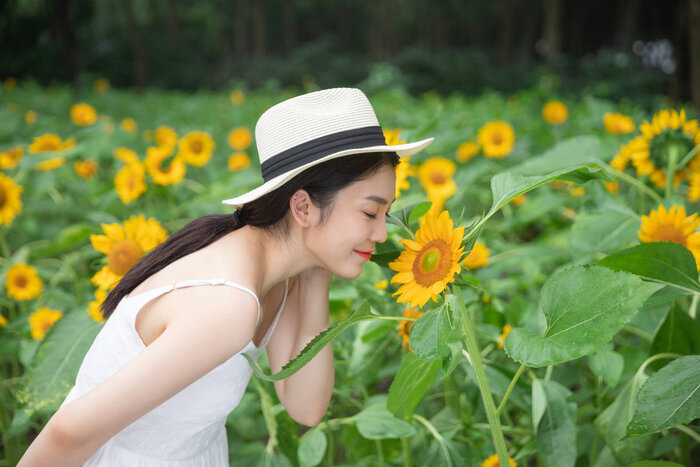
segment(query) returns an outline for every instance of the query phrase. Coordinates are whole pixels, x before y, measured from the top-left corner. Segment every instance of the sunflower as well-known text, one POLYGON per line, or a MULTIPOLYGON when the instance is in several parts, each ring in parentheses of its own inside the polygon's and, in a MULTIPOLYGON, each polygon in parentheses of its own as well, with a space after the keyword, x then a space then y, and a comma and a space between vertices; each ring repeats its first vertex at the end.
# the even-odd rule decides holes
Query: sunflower
POLYGON ((110 84, 108 80, 104 78, 100 78, 94 81, 94 90, 98 93, 106 93, 110 88, 110 84))
POLYGON ((697 218, 697 212, 687 217, 684 205, 677 207, 675 203, 668 211, 661 203, 657 209, 652 211, 647 215, 641 215, 641 225, 638 235, 642 242, 657 242, 670 241, 681 244, 691 251, 695 259, 698 270, 700 272, 700 232, 695 232, 700 223, 700 218, 697 218))
POLYGON ((13 179, 0 173, 0 225, 10 225, 14 219, 22 210, 22 203, 20 197, 23 190, 22 186, 15 183, 13 179))
POLYGON ((7 295, 19 301, 30 300, 36 298, 40 295, 43 288, 43 284, 41 279, 38 275, 35 268, 24 263, 17 263, 8 269, 5 286, 6 284, 7 295))
POLYGON ((635 128, 635 126, 631 118, 620 113, 605 113, 603 116, 604 125, 607 131, 612 134, 625 134, 633 132, 635 128))
POLYGON ((24 149, 20 146, 16 146, 0 153, 0 169, 5 170, 12 169, 16 167, 24 154, 24 149))
POLYGON ((506 324, 503 328, 502 332, 499 337, 499 341, 496 346, 500 349, 504 349, 504 341, 507 335, 512 329, 511 325, 510 324, 506 324))
POLYGON ((47 133, 34 138, 28 149, 30 153, 52 152, 61 151, 73 147, 75 144, 75 139, 71 138, 65 141, 62 141, 59 135, 52 133, 47 133))
POLYGON ((604 186, 610 193, 615 194, 619 193, 619 183, 617 182, 604 182, 604 186))
POLYGON ((101 311, 101 306, 108 294, 106 290, 102 288, 98 288, 95 292, 95 300, 89 303, 87 312, 92 319, 99 322, 104 322, 105 319, 101 311))
POLYGON ((184 162, 194 166, 202 166, 210 160, 213 151, 215 147, 215 143, 208 133, 200 131, 192 131, 183 137, 178 144, 178 154, 184 162))
POLYGON ((237 151, 242 151, 246 149, 251 145, 252 141, 252 136, 250 131, 245 127, 241 126, 234 129, 228 134, 227 140, 230 147, 237 151))
POLYGON ((71 120, 77 125, 81 126, 85 126, 92 125, 96 121, 97 117, 97 113, 93 107, 88 104, 84 103, 77 103, 72 106, 70 110, 71 120))
POLYGON ((126 165, 119 170, 114 180, 115 188, 122 202, 125 204, 137 199, 147 190, 147 186, 145 182, 145 171, 142 164, 137 163, 126 165))
POLYGON ((479 153, 479 146, 476 142, 469 141, 461 143, 456 152, 456 157, 459 162, 464 163, 468 161, 479 153))
POLYGON ((395 145, 404 144, 407 142, 399 139, 399 135, 401 131, 401 128, 397 128, 395 129, 382 129, 385 139, 386 145, 395 145))
POLYGON ((91 278, 91 282, 101 288, 111 289, 142 256, 166 240, 167 234, 158 221, 153 218, 145 219, 144 215, 132 216, 121 225, 116 223, 110 224, 100 224, 106 235, 91 235, 90 239, 94 248, 107 256, 107 264, 91 278))
POLYGON ((164 185, 177 184, 183 179, 186 172, 186 165, 179 153, 175 156, 166 167, 162 165, 164 160, 170 157, 173 148, 166 146, 159 146, 157 147, 151 147, 147 149, 147 155, 145 161, 146 168, 155 183, 159 185, 164 185))
POLYGON ((490 265, 489 264, 489 259, 490 249, 486 247, 484 243, 477 241, 472 249, 466 257, 462 261, 462 265, 471 270, 490 265))
POLYGON ((230 92, 229 97, 232 104, 236 106, 240 106, 244 101, 245 100, 245 96, 242 90, 240 89, 235 89, 230 92))
POLYGON ((178 136, 177 132, 172 128, 165 125, 160 125, 155 131, 153 135, 158 146, 174 146, 177 144, 178 136))
POLYGON ((515 136, 512 126, 506 122, 502 121, 494 121, 488 123, 481 128, 478 133, 478 141, 481 146, 485 156, 495 158, 500 158, 509 154, 513 148, 515 136))
POLYGON ((408 176, 415 176, 415 169, 410 163, 410 156, 406 156, 408 157, 401 158, 398 165, 395 167, 396 183, 395 198, 399 198, 401 191, 410 188, 410 184, 408 181, 408 176))
POLYGON ((54 170, 64 165, 67 160, 64 156, 60 156, 58 157, 54 157, 38 163, 35 165, 35 169, 39 171, 49 171, 54 170))
POLYGON ((451 196, 456 192, 456 184, 452 177, 456 169, 456 164, 450 160, 442 157, 433 157, 424 162, 418 169, 418 175, 419 181, 425 190, 429 200, 433 202, 431 210, 435 212, 441 211, 446 199, 451 196))
POLYGON ((250 157, 244 152, 238 152, 231 155, 228 159, 228 168, 232 171, 236 171, 244 169, 249 167, 251 163, 250 157))
POLYGON ((54 323, 64 316, 60 311, 45 307, 41 307, 29 316, 28 320, 31 328, 31 336, 36 340, 42 340, 47 332, 54 324, 54 323))
POLYGON ((517 206, 521 205, 526 201, 527 197, 528 196, 524 194, 520 194, 511 200, 511 203, 517 206))
POLYGON ((547 103, 542 109, 542 114, 544 119, 549 123, 554 125, 558 125, 563 123, 567 120, 568 116, 568 110, 565 104, 559 101, 554 100, 547 103))
POLYGON ((389 267, 398 273, 392 277, 391 282, 395 284, 402 284, 400 289, 391 296, 399 295, 396 302, 403 303, 411 302, 411 306, 417 305, 421 307, 430 299, 437 303, 436 297, 446 288, 447 284, 454 281, 454 275, 461 271, 461 266, 459 262, 463 249, 461 242, 463 237, 464 227, 460 227, 453 230, 453 223, 447 211, 443 211, 438 214, 429 211, 424 217, 420 227, 416 233, 415 240, 407 239, 400 239, 405 248, 396 261, 389 263, 389 267))
POLYGON ((24 118, 26 123, 29 125, 35 124, 37 119, 37 115, 36 111, 32 110, 28 110, 25 114, 24 118))
POLYGON ((120 123, 120 128, 124 131, 129 133, 133 133, 137 131, 138 130, 138 126, 134 119, 130 118, 124 118, 120 123))
POLYGON ((90 158, 83 161, 76 161, 74 164, 74 169, 77 174, 82 178, 87 179, 91 178, 95 173, 98 166, 97 162, 90 158))
POLYGON ((139 159, 138 155, 132 150, 125 147, 119 147, 113 151, 113 156, 128 165, 132 165, 133 164, 137 165, 141 165, 141 161, 139 159))
POLYGON ((8 323, 8 319, 1 315, 0 316, 0 327, 6 327, 8 323))
MULTIPOLYGON (((497 454, 493 454, 486 459, 482 462, 481 467, 499 467, 500 465, 499 459, 497 454)), ((517 463, 510 457, 509 458, 510 467, 516 467, 517 463)))
MULTIPOLYGON (((410 330, 415 322, 416 321, 410 320, 403 320, 399 321, 398 328, 398 335, 402 340, 402 349, 405 351, 407 347, 412 352, 409 341, 410 334, 410 330)), ((414 318, 420 318, 424 313, 417 310, 413 308, 406 308, 403 312, 403 317, 414 318)))

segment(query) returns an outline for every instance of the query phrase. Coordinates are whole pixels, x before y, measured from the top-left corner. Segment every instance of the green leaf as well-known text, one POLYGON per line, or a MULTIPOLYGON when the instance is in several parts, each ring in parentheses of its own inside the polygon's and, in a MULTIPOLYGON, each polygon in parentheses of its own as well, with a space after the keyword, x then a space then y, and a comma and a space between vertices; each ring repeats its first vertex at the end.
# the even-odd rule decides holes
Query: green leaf
POLYGON ((443 359, 451 352, 447 344, 453 329, 450 324, 450 319, 448 307, 442 306, 437 309, 426 312, 412 325, 410 332, 410 346, 414 354, 418 357, 425 360, 443 359))
POLYGON ((545 464, 560 467, 573 467, 577 458, 576 439, 576 402, 566 402, 572 394, 567 388, 551 380, 541 380, 542 386, 546 399, 546 407, 538 426, 536 435, 538 450, 543 459, 545 464))
POLYGON ((682 465, 674 462, 663 460, 646 460, 642 461, 635 462, 629 465, 629 467, 683 467, 682 465))
POLYGON ((589 366, 591 370, 595 375, 600 377, 610 386, 614 387, 619 383, 622 373, 624 365, 624 358, 618 353, 612 350, 607 349, 603 349, 589 356, 589 366))
POLYGON ((369 439, 402 438, 408 436, 412 436, 417 433, 416 429, 409 423, 393 416, 383 405, 377 404, 368 407, 352 417, 356 423, 358 430, 363 437, 369 439))
POLYGON ((600 266, 578 266, 554 274, 542 287, 540 303, 547 325, 544 334, 540 335, 523 328, 514 328, 507 336, 504 343, 506 353, 514 360, 531 367, 538 367, 558 364, 581 357, 597 350, 609 341, 637 312, 648 296, 660 288, 659 284, 644 282, 635 275, 625 272, 616 272, 600 266))
MULTIPOLYGON (((700 323, 692 318, 674 302, 665 319, 656 333, 650 347, 649 356, 655 355, 661 353, 676 353, 682 355, 700 355, 700 323)), ((657 371, 667 364, 668 360, 656 360, 649 365, 657 371)))
POLYGON ((681 424, 686 424, 700 416, 700 355, 689 355, 676 359, 648 378, 638 391, 636 408, 634 415, 627 428, 627 436, 634 435, 659 432, 681 424))
POLYGON ((617 250, 621 247, 636 242, 640 223, 639 217, 615 211, 605 211, 605 212, 589 214, 585 213, 577 215, 570 234, 571 246, 588 253, 612 252, 617 250))
POLYGON ((689 293, 700 293, 700 285, 695 261, 691 252, 680 244, 673 242, 652 242, 648 243, 642 243, 636 246, 611 255, 601 260, 596 264, 618 271, 626 271, 638 275, 643 278, 676 287, 689 293))
POLYGON ((277 381, 291 376, 304 366, 332 340, 352 325, 367 320, 377 319, 377 315, 372 311, 366 299, 357 309, 350 313, 346 319, 340 323, 323 331, 313 338, 297 356, 289 362, 278 372, 273 375, 268 375, 264 371, 251 357, 244 353, 241 354, 247 359, 253 370, 253 373, 259 378, 268 381, 277 381))
POLYGON ((410 418, 414 408, 420 401, 433 383, 441 365, 439 360, 426 361, 421 359, 409 352, 405 354, 400 367, 389 390, 389 394, 387 402, 387 407, 389 411, 399 416, 406 418, 410 418))
POLYGON ((327 439, 325 433, 319 429, 313 428, 305 433, 300 441, 297 455, 299 462, 302 467, 312 467, 318 465, 322 460, 327 447, 327 439))
POLYGON ((409 223, 417 220, 421 217, 428 212, 432 204, 432 201, 426 201, 416 205, 412 209, 408 219, 409 223))

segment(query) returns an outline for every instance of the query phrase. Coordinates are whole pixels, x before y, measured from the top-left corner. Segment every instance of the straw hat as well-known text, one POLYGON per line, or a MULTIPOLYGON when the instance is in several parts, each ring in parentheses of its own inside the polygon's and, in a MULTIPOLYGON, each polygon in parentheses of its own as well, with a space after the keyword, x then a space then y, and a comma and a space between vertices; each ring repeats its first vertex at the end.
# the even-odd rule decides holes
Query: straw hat
POLYGON ((395 152, 402 158, 419 152, 433 141, 432 137, 417 142, 395 145, 387 145, 382 131, 370 102, 361 90, 354 88, 333 88, 309 93, 286 100, 271 107, 260 116, 255 127, 255 137, 260 163, 262 177, 264 182, 261 186, 234 198, 223 200, 222 203, 239 208, 243 205, 258 198, 279 187, 307 168, 334 158, 352 155, 359 157, 364 153, 388 151, 395 152))

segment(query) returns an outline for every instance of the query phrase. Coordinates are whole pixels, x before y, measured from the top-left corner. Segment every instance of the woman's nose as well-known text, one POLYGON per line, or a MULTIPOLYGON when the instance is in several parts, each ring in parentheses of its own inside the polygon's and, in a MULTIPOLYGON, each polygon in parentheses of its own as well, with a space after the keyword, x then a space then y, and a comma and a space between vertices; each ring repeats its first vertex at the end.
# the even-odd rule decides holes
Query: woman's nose
POLYGON ((386 221, 382 222, 378 222, 378 226, 373 230, 371 240, 377 243, 382 243, 387 240, 387 236, 386 221))

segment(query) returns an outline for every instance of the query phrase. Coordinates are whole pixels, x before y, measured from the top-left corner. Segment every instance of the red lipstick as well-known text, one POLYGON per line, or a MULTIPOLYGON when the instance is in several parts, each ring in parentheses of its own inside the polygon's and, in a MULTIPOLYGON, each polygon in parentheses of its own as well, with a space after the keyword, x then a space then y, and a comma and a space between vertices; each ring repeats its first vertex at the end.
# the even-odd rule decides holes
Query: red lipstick
POLYGON ((364 252, 356 250, 352 250, 356 253, 365 259, 368 260, 370 259, 372 252, 364 252))

